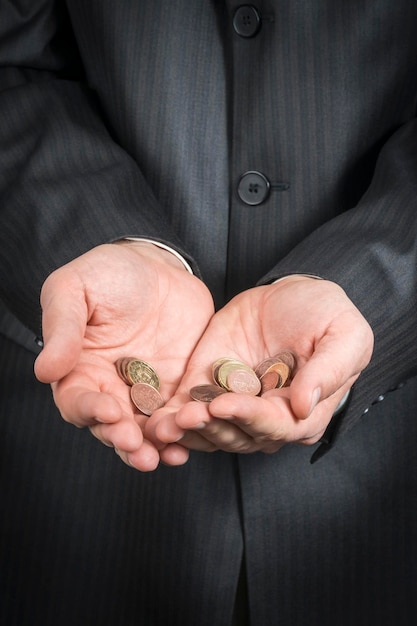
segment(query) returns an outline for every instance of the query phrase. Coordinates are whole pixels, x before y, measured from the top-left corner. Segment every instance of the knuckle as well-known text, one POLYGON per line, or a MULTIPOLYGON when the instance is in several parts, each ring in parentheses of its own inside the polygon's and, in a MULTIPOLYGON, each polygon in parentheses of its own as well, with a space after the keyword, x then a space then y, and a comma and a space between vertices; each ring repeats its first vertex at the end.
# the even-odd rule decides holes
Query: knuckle
POLYGON ((255 443, 262 447, 264 449, 270 446, 273 447, 277 445, 277 443, 281 443, 284 439, 284 433, 280 430, 276 430, 268 434, 257 435, 254 439, 255 443))

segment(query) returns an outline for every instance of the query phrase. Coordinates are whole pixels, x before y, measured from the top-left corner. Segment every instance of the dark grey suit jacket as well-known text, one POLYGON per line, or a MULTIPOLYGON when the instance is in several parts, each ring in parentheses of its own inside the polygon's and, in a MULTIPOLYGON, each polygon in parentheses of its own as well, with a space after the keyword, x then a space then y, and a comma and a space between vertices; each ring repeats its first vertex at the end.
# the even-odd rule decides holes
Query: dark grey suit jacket
POLYGON ((415 424, 417 356, 417 124, 415 119, 417 72, 415 32, 417 4, 405 0, 290 2, 260 0, 253 8, 229 1, 98 0, 40 1, 2 3, 0 25, 0 276, 3 385, 1 410, 9 461, 2 475, 7 564, 7 624, 229 624, 241 558, 245 553, 252 624, 379 624, 388 615, 405 625, 416 605, 412 590, 417 578, 410 564, 416 555, 416 469, 403 459, 411 458, 415 424), (357 381, 350 405, 333 434, 333 449, 313 466, 309 462, 313 450, 290 446, 275 456, 195 455, 184 469, 162 468, 150 476, 140 476, 109 460, 109 452, 57 420, 48 391, 33 380, 31 368, 40 328, 39 291, 47 274, 95 245, 128 236, 148 237, 176 248, 210 287, 218 307, 239 291, 293 272, 316 274, 339 283, 367 318, 376 334, 373 361, 357 381), (269 194, 260 205, 242 201, 242 174, 260 172, 270 184, 269 194), (15 599, 15 594, 31 598, 31 617, 15 599), (410 547, 409 552, 396 546, 397 531, 410 547), (22 569, 20 544, 33 568, 22 569), (33 454, 33 446, 45 450, 45 459, 33 454), (78 567, 83 557, 87 563, 84 578, 78 567))

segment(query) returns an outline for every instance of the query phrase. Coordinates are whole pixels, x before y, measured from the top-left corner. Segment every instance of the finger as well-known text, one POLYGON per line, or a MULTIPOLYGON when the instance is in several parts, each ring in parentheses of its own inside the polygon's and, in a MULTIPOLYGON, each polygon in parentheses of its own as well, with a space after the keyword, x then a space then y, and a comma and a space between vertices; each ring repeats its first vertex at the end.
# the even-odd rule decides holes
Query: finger
POLYGON ((132 453, 136 452, 142 447, 144 440, 142 432, 139 426, 131 416, 124 415, 120 420, 114 423, 96 423, 90 426, 90 430, 93 435, 103 443, 125 453, 132 453))
POLYGON ((299 444, 306 445, 311 445, 321 440, 335 413, 335 412, 341 401, 349 391, 352 383, 350 381, 333 395, 319 402, 307 420, 297 420, 295 423, 295 434, 294 441, 299 444))
POLYGON ((253 452, 259 450, 259 446, 253 437, 234 423, 213 418, 198 433, 205 443, 212 443, 217 449, 229 452, 240 453, 244 453, 253 452))
MULTIPOLYGON (((191 401, 188 402, 178 409, 172 412, 172 417, 179 433, 180 431, 183 435, 186 430, 199 430, 205 427, 211 419, 208 403, 191 401)), ((162 438, 166 437, 165 425, 162 421, 158 427, 158 436, 162 438)))
POLYGON ((64 420, 80 427, 90 426, 97 422, 102 423, 116 423, 122 419, 123 415, 123 410, 121 405, 115 397, 109 394, 91 390, 84 387, 67 386, 63 391, 58 389, 54 391, 54 396, 55 402, 64 420))
POLYGON ((170 456, 168 461, 167 454, 171 455, 171 451, 175 442, 180 442, 182 448, 208 452, 216 450, 225 450, 233 452, 241 452, 254 449, 249 436, 234 425, 214 419, 207 411, 207 406, 196 402, 190 402, 181 408, 161 409, 154 413, 145 428, 146 436, 151 438, 161 454, 161 459, 167 459, 167 464, 177 464, 176 457, 172 462, 170 456), (193 414, 192 427, 187 429, 179 427, 176 422, 177 414, 184 412, 193 414))
POLYGON ((165 444, 178 442, 184 435, 185 429, 180 427, 176 422, 176 414, 181 410, 184 405, 189 403, 190 398, 187 392, 181 391, 181 386, 176 394, 161 408, 154 411, 148 420, 145 426, 146 437, 156 445, 158 449, 162 448, 165 444))
POLYGON ((167 444, 163 449, 159 451, 161 462, 166 465, 173 466, 177 466, 185 464, 189 458, 189 449, 188 449, 181 445, 175 444, 167 444))
POLYGON ((258 449, 264 452, 274 452, 287 443, 292 442, 315 443, 326 429, 339 398, 339 393, 334 397, 321 402, 313 412, 308 420, 299 420, 292 411, 290 401, 290 394, 287 388, 284 395, 276 391, 270 391, 263 397, 245 396, 241 394, 229 394, 229 396, 221 396, 213 402, 211 409, 216 415, 219 421, 226 420, 233 423, 249 435, 252 440, 252 449, 258 449))
POLYGON ((46 284, 41 300, 43 310, 42 319, 44 348, 35 361, 35 375, 42 382, 49 383, 59 380, 69 373, 76 363, 79 357, 88 317, 84 294, 77 285, 73 287, 67 284, 65 289, 60 288, 54 289, 54 282, 51 278, 51 285, 46 284))
POLYGON ((296 373, 291 383, 291 407, 297 418, 302 419, 308 418, 320 401, 330 397, 348 383, 352 384, 367 365, 371 357, 373 346, 373 335, 371 329, 359 314, 349 316, 349 320, 344 319, 337 327, 331 328, 321 341, 319 341, 311 357, 296 373))
MULTIPOLYGON (((181 446, 189 450, 193 450, 203 452, 213 452, 219 450, 237 453, 242 453, 253 452, 259 450, 259 446, 245 433, 237 426, 224 420, 219 420, 212 418, 201 430, 191 431, 187 431, 181 439, 181 446)), ((162 457, 164 451, 160 451, 162 457)))
POLYGON ((145 472, 154 471, 158 466, 160 461, 160 457, 158 452, 152 444, 144 439, 142 445, 137 449, 129 452, 125 450, 115 448, 115 451, 124 463, 129 466, 140 471, 145 472))
POLYGON ((186 431, 181 441, 182 445, 195 449, 212 452, 212 448, 232 452, 252 452, 258 450, 259 446, 253 440, 251 432, 241 428, 242 423, 227 411, 227 415, 222 415, 223 419, 217 419, 217 411, 211 407, 213 403, 188 402, 177 414, 175 418, 178 425, 186 431))
POLYGON ((289 398, 279 395, 266 398, 232 393, 234 394, 225 394, 213 400, 210 406, 210 412, 218 418, 232 422, 254 439, 265 436, 277 440, 285 439, 291 424, 295 419, 290 407, 289 398))

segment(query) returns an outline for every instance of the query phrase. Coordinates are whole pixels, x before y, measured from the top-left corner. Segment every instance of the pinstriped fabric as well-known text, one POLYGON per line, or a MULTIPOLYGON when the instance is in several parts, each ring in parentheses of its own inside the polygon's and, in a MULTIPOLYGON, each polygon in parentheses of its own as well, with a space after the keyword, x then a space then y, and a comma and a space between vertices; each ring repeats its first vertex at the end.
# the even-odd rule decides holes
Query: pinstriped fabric
POLYGON ((346 7, 325 2, 307 6, 287 5, 274 12, 270 2, 260 6, 267 16, 258 37, 248 40, 233 35, 233 66, 244 70, 234 72, 233 147, 233 183, 236 187, 240 175, 247 170, 261 170, 273 183, 286 182, 288 191, 272 191, 266 203, 256 207, 245 206, 234 193, 231 204, 230 231, 240 236, 230 237, 228 271, 230 294, 286 274, 310 272, 341 284, 370 322, 376 337, 376 350, 373 362, 356 386, 349 412, 343 421, 340 433, 350 427, 378 396, 413 374, 417 368, 416 335, 410 321, 417 306, 416 295, 417 213, 416 146, 417 128, 414 122, 416 74, 414 37, 415 9, 410 4, 407 25, 403 23, 404 12, 398 8, 392 13, 390 3, 357 3, 346 7), (396 134, 377 160, 378 151, 391 133, 406 122, 405 128, 396 134), (408 43, 396 55, 392 53, 399 38, 408 43), (253 63, 253 59, 268 59, 267 63, 253 63))
MULTIPOLYGON (((164 468, 147 477, 123 467, 111 451, 94 442, 87 433, 64 424, 52 408, 48 387, 35 385, 31 374, 33 355, 0 338, 2 442, 0 478, 1 494, 1 550, 2 559, 0 616, 5 624, 24 626, 85 624, 158 626, 184 624, 229 624, 240 549, 238 510, 232 466, 226 456, 209 455, 184 468, 164 468)), ((309 465, 309 449, 289 446, 278 456, 255 455, 239 458, 251 621, 256 626, 303 626, 306 622, 320 626, 364 626, 375 623, 408 626, 415 599, 417 545, 415 540, 417 481, 414 453, 416 421, 407 409, 417 401, 414 384, 396 392, 370 414, 344 443, 314 466, 309 465)))
POLYGON ((2 248, 2 270, 5 276, 18 272, 21 276, 20 282, 2 288, 6 302, 18 298, 21 319, 33 327, 33 310, 37 311, 40 287, 45 276, 57 266, 57 255, 64 262, 97 244, 137 232, 136 218, 131 208, 139 203, 156 208, 150 215, 154 226, 160 232, 164 222, 163 217, 157 213, 155 201, 148 187, 141 191, 138 184, 141 177, 132 160, 109 139, 108 133, 99 120, 93 96, 81 87, 68 82, 52 81, 45 86, 33 85, 25 90, 23 98, 19 98, 20 88, 2 93, 2 102, 8 112, 3 119, 2 146, 10 147, 3 156, 5 165, 2 169, 2 186, 4 201, 4 244, 2 248), (15 136, 16 128, 22 118, 28 122, 21 135, 15 136), (29 260, 36 269, 37 277, 29 274, 26 270, 29 260), (27 239, 27 246, 22 250, 21 242, 27 239), (107 182, 112 171, 112 184, 107 182), (128 220, 121 219, 124 212, 128 220))
MULTIPOLYGON (((13 62, 16 67, 0 70, 1 294, 16 315, 35 330, 39 323, 38 292, 43 279, 50 270, 100 242, 134 234, 161 239, 197 261, 220 305, 229 294, 286 272, 306 271, 338 280, 372 321, 377 335, 376 359, 357 386, 347 423, 351 424, 376 394, 415 371, 415 255, 415 130, 411 121, 415 105, 415 3, 365 0, 347 3, 259 1, 263 22, 258 38, 242 40, 230 25, 237 2, 71 1, 66 2, 85 71, 81 71, 70 30, 59 21, 46 0, 38 0, 28 24, 20 24, 28 14, 5 2, 8 19, 0 21, 0 35, 21 33, 16 47, 0 46, 0 66, 13 62), (242 205, 236 195, 236 182, 246 169, 260 169, 274 182, 288 182, 287 191, 273 191, 267 203, 255 208, 242 205), (392 133, 367 195, 379 150, 392 133), (57 31, 57 39, 49 45, 49 33, 57 31)), ((238 482, 233 458, 226 455, 196 455, 185 468, 163 468, 146 477, 131 471, 87 434, 62 424, 53 408, 49 391, 32 380, 33 354, 0 335, 1 493, 2 621, 11 626, 48 626, 77 624, 167 626, 229 626, 243 545, 246 557, 251 626, 349 626, 392 623, 407 626, 416 609, 416 473, 414 460, 416 379, 378 405, 327 455, 311 467, 311 449, 287 448, 278 455, 240 457, 238 482)), ((31 337, 4 316, 8 337, 29 348, 31 337)))
MULTIPOLYGON (((33 324, 41 282, 51 270, 97 244, 127 236, 142 236, 161 240, 179 248, 184 255, 198 254, 204 274, 219 298, 223 296, 224 266, 226 257, 228 200, 227 133, 225 113, 223 56, 218 21, 222 14, 222 3, 213 3, 182 11, 156 2, 142 4, 139 16, 134 2, 120 3, 115 12, 113 3, 74 3, 69 3, 89 82, 87 86, 70 53, 62 54, 66 69, 52 80, 49 73, 39 71, 30 85, 21 77, 22 85, 1 93, 0 104, 4 112, 0 138, 5 166, 0 181, 0 193, 7 194, 7 202, 2 205, 5 227, 2 263, 5 279, 13 269, 23 276, 18 288, 13 280, 1 290, 3 298, 27 325, 33 324), (26 283, 24 269, 27 259, 31 259, 35 274, 26 283), (201 234, 211 232, 219 254, 212 255, 211 240, 201 234), (25 254, 19 254, 19 242, 28 239, 25 254), (70 70, 78 80, 62 80, 70 70), (167 60, 178 58, 175 73, 167 60), (185 41, 176 35, 185 27, 185 41), (195 83, 191 98, 188 84, 195 83), (165 37, 166 32, 175 33, 175 37, 165 37), (207 115, 200 114, 203 105, 207 115)), ((33 51, 22 48, 16 65, 33 65, 33 51)), ((41 56, 47 44, 36 30, 31 36, 38 44, 39 64, 46 63, 41 56)), ((48 29, 56 29, 59 37, 65 35, 51 19, 48 29)), ((12 23, 8 28, 13 32, 18 26, 12 23)))
POLYGON ((118 138, 139 165, 175 232, 198 263, 219 304, 224 301, 224 280, 227 251, 229 188, 227 94, 227 60, 224 45, 226 25, 224 3, 218 1, 198 3, 166 3, 158 0, 152 3, 123 2, 114 16, 111 3, 92 3, 70 2, 71 10, 92 85, 98 92, 118 138), (92 25, 92 33, 81 26, 87 19, 92 25), (176 58, 174 65, 166 62, 176 58), (217 251, 213 256, 213 243, 217 251))
MULTIPOLYGON (((415 84, 415 55, 413 42, 414 7, 408 16, 408 27, 404 29, 400 12, 392 14, 390 3, 378 3, 377 9, 363 3, 350 4, 348 11, 335 3, 324 2, 303 6, 290 4, 273 10, 273 3, 265 3, 264 13, 272 12, 271 19, 263 24, 261 34, 252 40, 233 37, 234 67, 244 69, 234 72, 234 92, 235 96, 233 169, 234 185, 245 170, 256 169, 264 172, 273 183, 283 181, 290 184, 289 191, 272 193, 267 203, 256 208, 246 207, 233 195, 231 232, 239 231, 240 238, 231 238, 229 272, 231 288, 234 292, 253 284, 316 227, 356 204, 369 183, 378 145, 397 126, 414 115, 415 96, 409 84, 415 84), (393 48, 398 35, 410 42, 401 53, 388 61, 384 53, 377 57, 376 50, 393 48)), ((309 261, 310 249, 304 251, 305 263, 309 261)))
MULTIPOLYGON (((310 237, 311 253, 307 263, 295 248, 281 264, 283 272, 295 267, 301 272, 312 266, 318 274, 347 286, 348 294, 372 323, 376 338, 373 360, 359 380, 352 398, 351 417, 355 419, 381 394, 405 380, 415 372, 417 361, 414 333, 409 324, 417 305, 417 292, 413 283, 414 264, 413 260, 417 251, 417 210, 404 211, 405 207, 411 208, 416 205, 417 188, 414 176, 417 166, 415 154, 415 136, 417 125, 410 123, 388 145, 390 149, 381 152, 373 181, 359 208, 351 211, 349 225, 343 228, 337 218, 310 237), (331 266, 323 260, 336 253, 340 264, 331 266), (409 347, 407 358, 403 358, 405 344, 409 347), (381 219, 375 223, 375 214, 381 219)), ((349 419, 342 425, 341 432, 351 424, 349 419)))
POLYGON ((349 440, 341 440, 336 448, 312 467, 309 462, 309 451, 296 446, 284 448, 278 458, 257 455, 239 460, 242 481, 246 559, 249 580, 260 595, 252 598, 251 623, 258 625, 303 626, 307 623, 328 626, 368 626, 372 624, 409 626, 413 621, 417 605, 415 597, 417 544, 415 534, 417 519, 417 469, 413 460, 417 429, 415 411, 409 411, 410 406, 416 407, 417 394, 414 382, 387 396, 385 401, 375 406, 352 432, 349 440), (271 496, 271 481, 276 487, 271 496))
POLYGON ((230 622, 241 551, 235 477, 232 459, 222 454, 212 464, 210 456, 197 456, 187 468, 161 468, 151 475, 144 475, 125 467, 111 450, 96 442, 87 431, 81 431, 63 422, 54 409, 49 388, 34 382, 32 372, 33 354, 17 346, 0 335, 0 364, 2 372, 0 402, 2 429, 0 463, 0 547, 1 561, 0 584, 0 621, 11 626, 33 626, 87 624, 138 626, 165 626, 180 624, 226 624, 230 622), (222 571, 222 577, 212 576, 216 571, 222 571))
MULTIPOLYGON (((365 2, 343 10, 326 1, 317 6, 283 7, 276 13, 272 2, 259 5, 267 16, 259 37, 245 41, 235 35, 220 2, 181 11, 179 4, 163 10, 158 2, 138 4, 127 2, 110 11, 110 3, 70 3, 70 11, 92 91, 71 82, 53 81, 3 93, 4 145, 13 146, 5 154, 4 184, 8 200, 2 207, 5 222, 3 296, 28 325, 38 321, 38 294, 43 279, 51 269, 97 243, 126 235, 153 236, 188 250, 195 257, 220 304, 226 280, 229 294, 255 284, 279 260, 275 273, 303 270, 332 277, 342 283, 374 325, 375 306, 368 309, 368 285, 357 294, 358 282, 340 259, 342 252, 349 258, 356 235, 349 213, 344 214, 338 238, 318 234, 318 244, 303 239, 311 230, 356 203, 368 182, 375 163, 376 149, 389 132, 413 114, 415 99, 410 86, 415 84, 414 45, 403 45, 397 54, 376 54, 377 49, 393 50, 397 41, 413 43, 414 4, 394 11, 389 2, 380 2, 377 11, 365 2), (289 182, 289 191, 272 193, 267 204, 256 208, 244 206, 236 197, 235 186, 242 171, 255 168, 265 172, 273 182, 289 182), (31 155, 22 183, 11 184, 28 149, 31 155), (297 243, 299 247, 293 261, 282 259, 297 243), (106 123, 99 116, 94 93, 98 94, 106 123), (21 118, 26 120, 25 133, 21 134, 21 118), (34 272, 25 272, 29 258, 34 272), (192 97, 187 97, 188 84, 193 86, 192 97), (170 35, 181 30, 183 40, 170 35), (22 255, 19 243, 28 240, 22 255), (21 277, 17 283, 12 277, 18 272, 21 277), (174 73, 170 59, 176 58, 174 73), (231 148, 230 169, 227 159, 231 148)), ((372 227, 381 229, 381 209, 377 206, 365 209, 372 227)), ((363 397, 357 396, 362 409, 376 397, 374 388, 363 397)), ((368 263, 363 244, 355 258, 362 267, 368 263)), ((396 282, 403 273, 392 266, 392 277, 396 282)), ((414 217, 415 211, 408 209, 403 224, 414 217)), ((386 288, 374 294, 373 302, 386 294, 386 288)), ((385 389, 396 382, 383 378, 385 389)), ((398 199, 404 211, 405 201, 400 194, 398 199)), ((386 335, 383 325, 376 334, 386 335)), ((414 274, 406 280, 414 285, 414 274)))

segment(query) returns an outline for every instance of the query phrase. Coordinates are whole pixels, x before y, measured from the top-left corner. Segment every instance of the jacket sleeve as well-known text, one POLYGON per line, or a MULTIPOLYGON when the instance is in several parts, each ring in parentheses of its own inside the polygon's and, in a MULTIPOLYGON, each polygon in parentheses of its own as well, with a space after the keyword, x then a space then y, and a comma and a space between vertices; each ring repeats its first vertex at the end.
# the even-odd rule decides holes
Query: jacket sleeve
POLYGON ((322 226, 295 248, 261 281, 264 283, 287 273, 311 273, 340 284, 371 325, 375 338, 375 347, 371 362, 355 384, 348 408, 331 426, 335 436, 348 430, 375 401, 417 373, 417 120, 412 120, 397 130, 386 143, 380 153, 371 183, 358 205, 322 226))
POLYGON ((11 311, 28 327, 38 333, 40 322, 39 294, 43 281, 50 272, 96 245, 128 236, 138 236, 167 242, 187 259, 187 255, 171 229, 135 161, 114 140, 94 94, 86 85, 65 9, 46 0, 38 0, 31 3, 4 3, 0 25, 0 192, 1 229, 0 234, 0 297, 11 311))

